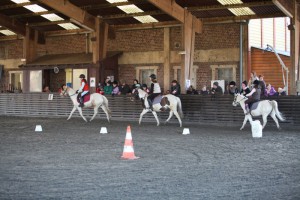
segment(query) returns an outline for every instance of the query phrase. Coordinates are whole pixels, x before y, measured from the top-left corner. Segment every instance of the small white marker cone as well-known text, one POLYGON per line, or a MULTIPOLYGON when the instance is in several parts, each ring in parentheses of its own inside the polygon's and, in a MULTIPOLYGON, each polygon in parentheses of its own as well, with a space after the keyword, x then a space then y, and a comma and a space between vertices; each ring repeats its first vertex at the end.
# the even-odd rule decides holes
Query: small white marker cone
POLYGON ((186 135, 190 134, 189 128, 184 128, 183 131, 184 132, 181 134, 186 135))
POLYGON ((35 132, 42 132, 42 126, 40 125, 36 125, 35 132))
POLYGON ((105 127, 101 127, 100 133, 103 134, 107 134, 108 132, 107 133, 107 128, 105 127))
POLYGON ((256 121, 252 121, 251 125, 252 135, 253 138, 261 138, 262 136, 262 126, 259 120, 254 120, 256 121))

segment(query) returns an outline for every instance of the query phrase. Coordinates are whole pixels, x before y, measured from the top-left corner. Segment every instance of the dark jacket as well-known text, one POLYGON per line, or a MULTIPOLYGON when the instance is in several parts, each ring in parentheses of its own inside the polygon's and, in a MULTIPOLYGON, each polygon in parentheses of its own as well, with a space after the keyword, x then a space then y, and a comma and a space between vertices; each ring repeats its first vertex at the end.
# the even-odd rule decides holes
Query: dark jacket
POLYGON ((123 85, 125 86, 121 85, 119 88, 119 92, 120 91, 122 95, 125 95, 131 92, 131 90, 128 84, 123 85))
POLYGON ((238 93, 238 88, 235 86, 231 87, 229 86, 228 92, 229 94, 234 95, 236 93, 238 93))
POLYGON ((171 89, 171 94, 175 95, 176 96, 180 95, 180 91, 181 89, 179 84, 177 83, 174 87, 172 84, 171 89))
POLYGON ((244 95, 245 97, 247 93, 248 94, 251 92, 249 88, 247 87, 244 91, 243 88, 240 92, 240 94, 244 95))
POLYGON ((223 94, 223 89, 219 86, 216 87, 218 88, 212 88, 212 91, 211 91, 213 95, 219 95, 223 94))

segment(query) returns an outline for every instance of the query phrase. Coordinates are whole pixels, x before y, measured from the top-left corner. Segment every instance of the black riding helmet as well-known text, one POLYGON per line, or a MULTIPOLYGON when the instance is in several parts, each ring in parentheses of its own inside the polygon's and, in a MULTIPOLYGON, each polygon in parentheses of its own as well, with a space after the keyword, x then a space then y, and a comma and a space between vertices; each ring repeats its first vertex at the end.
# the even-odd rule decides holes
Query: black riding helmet
POLYGON ((156 79, 156 75, 155 74, 151 74, 149 77, 153 79, 156 79))
POLYGON ((81 78, 85 78, 85 76, 86 75, 82 74, 78 77, 81 78))
POLYGON ((255 85, 259 85, 259 81, 258 80, 254 80, 253 83, 255 85))

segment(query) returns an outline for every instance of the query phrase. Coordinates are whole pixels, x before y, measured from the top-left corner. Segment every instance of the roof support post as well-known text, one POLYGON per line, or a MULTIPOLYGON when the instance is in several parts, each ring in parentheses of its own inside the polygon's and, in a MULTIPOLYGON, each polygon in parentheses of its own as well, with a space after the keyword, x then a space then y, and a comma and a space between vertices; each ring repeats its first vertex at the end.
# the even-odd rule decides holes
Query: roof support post
POLYGON ((196 83, 191 83, 191 76, 194 57, 194 53, 195 35, 196 32, 199 33, 202 31, 202 25, 201 21, 200 21, 187 10, 185 10, 184 17, 184 22, 182 30, 183 34, 182 33, 183 38, 184 54, 182 54, 181 61, 181 79, 180 83, 182 87, 181 88, 181 92, 185 95, 186 91, 191 84, 192 84, 194 87, 196 83))
POLYGON ((26 33, 25 37, 23 41, 23 45, 24 53, 23 55, 26 60, 26 63, 30 63, 31 62, 36 58, 37 54, 36 52, 38 40, 38 34, 39 34, 37 30, 34 30, 28 26, 26 26, 26 33))
POLYGON ((164 91, 167 91, 170 87, 170 28, 164 28, 164 80, 164 91))

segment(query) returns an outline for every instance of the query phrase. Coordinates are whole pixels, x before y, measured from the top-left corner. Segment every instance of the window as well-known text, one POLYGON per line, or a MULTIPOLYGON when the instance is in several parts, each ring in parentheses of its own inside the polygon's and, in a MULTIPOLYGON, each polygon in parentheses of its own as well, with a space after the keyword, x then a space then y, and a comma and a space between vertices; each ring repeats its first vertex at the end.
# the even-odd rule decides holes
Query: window
POLYGON ((36 71, 30 71, 30 92, 42 92, 42 70, 38 70, 36 71))
POLYGON ((21 91, 22 90, 23 78, 23 72, 21 71, 10 71, 9 74, 9 83, 11 86, 13 90, 17 90, 21 91))
POLYGON ((145 66, 143 67, 136 67, 136 79, 138 79, 141 84, 147 84, 148 88, 150 86, 151 82, 149 78, 149 76, 152 74, 156 74, 157 76, 157 71, 158 67, 156 66, 145 66))
POLYGON ((236 71, 237 65, 211 65, 212 73, 212 80, 225 80, 225 82, 236 81, 236 71))

